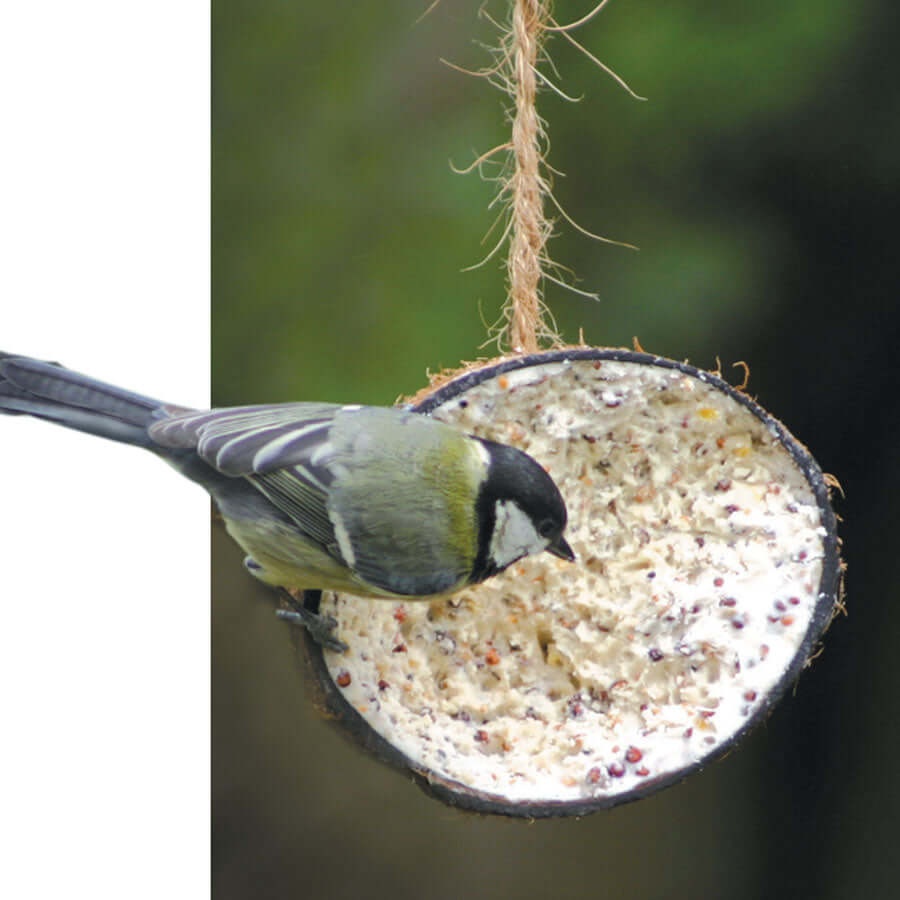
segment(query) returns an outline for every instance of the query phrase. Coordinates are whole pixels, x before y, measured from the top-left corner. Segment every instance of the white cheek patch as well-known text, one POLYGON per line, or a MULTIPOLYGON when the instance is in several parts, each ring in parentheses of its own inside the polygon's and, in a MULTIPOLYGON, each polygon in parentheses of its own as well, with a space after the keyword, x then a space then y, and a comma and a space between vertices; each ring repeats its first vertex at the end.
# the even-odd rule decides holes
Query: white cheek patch
POLYGON ((547 546, 547 540, 539 536, 530 519, 513 500, 499 501, 495 504, 496 521, 490 545, 490 555, 494 563, 500 567, 504 567, 526 555, 540 552, 547 546))

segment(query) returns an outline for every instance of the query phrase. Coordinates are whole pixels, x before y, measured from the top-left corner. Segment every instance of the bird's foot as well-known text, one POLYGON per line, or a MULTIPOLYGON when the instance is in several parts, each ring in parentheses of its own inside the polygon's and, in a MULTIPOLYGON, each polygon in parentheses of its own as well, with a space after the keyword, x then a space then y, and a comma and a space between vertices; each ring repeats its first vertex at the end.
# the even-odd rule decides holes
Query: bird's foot
POLYGON ((323 648, 338 653, 342 653, 348 649, 348 645, 334 636, 333 632, 337 626, 337 621, 334 617, 318 614, 309 610, 286 590, 282 589, 280 593, 292 608, 277 610, 276 615, 282 620, 305 628, 316 643, 323 648))

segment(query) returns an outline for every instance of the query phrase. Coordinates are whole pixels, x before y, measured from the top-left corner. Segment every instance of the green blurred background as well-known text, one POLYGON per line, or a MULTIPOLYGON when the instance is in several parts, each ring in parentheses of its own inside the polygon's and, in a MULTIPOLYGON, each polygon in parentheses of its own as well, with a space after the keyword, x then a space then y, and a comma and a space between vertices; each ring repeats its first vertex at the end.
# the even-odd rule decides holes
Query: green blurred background
MULTIPOLYGON (((900 438, 896 235, 900 197, 900 11, 886 0, 718 0, 616 0, 576 36, 649 100, 637 103, 562 39, 549 44, 562 89, 584 99, 571 105, 544 91, 538 108, 548 123, 558 198, 584 228, 639 245, 638 252, 593 242, 562 222, 550 253, 602 299, 594 303, 549 284, 545 296, 567 341, 629 346, 635 334, 648 350, 711 368, 743 359, 751 366, 750 389, 843 483, 848 498, 837 500, 849 570, 848 616, 833 624, 824 653, 767 723, 737 751, 687 782, 644 801, 579 821, 519 822, 464 816, 429 800, 399 775, 361 756, 310 709, 286 630, 272 616, 272 597, 243 574, 238 550, 216 529, 213 565, 213 876, 216 898, 313 897, 857 897, 894 894, 898 806, 895 626, 891 626, 897 595, 887 536, 895 537, 900 495, 892 471, 900 438)), ((487 84, 443 66, 440 57, 471 69, 486 65, 495 33, 473 0, 445 0, 417 25, 428 0, 317 5, 266 0, 213 0, 213 401, 218 404, 306 399, 386 403, 425 384, 425 372, 474 358, 505 295, 501 258, 465 274, 484 254, 494 185, 450 172, 507 138, 504 98, 487 84)), ((561 1, 554 6, 560 22, 579 18, 593 3, 561 1)), ((508 4, 492 0, 486 8, 502 20, 508 4)))

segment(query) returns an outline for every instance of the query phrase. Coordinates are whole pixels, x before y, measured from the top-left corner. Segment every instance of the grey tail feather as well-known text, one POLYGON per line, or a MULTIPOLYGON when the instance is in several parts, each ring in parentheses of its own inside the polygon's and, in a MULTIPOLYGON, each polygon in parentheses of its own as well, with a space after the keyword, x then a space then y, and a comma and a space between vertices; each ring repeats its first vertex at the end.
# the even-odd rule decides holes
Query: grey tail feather
POLYGON ((58 364, 0 352, 0 413, 29 415, 95 435, 148 448, 154 448, 146 429, 153 422, 164 417, 173 409, 162 402, 124 390, 77 373, 58 364))

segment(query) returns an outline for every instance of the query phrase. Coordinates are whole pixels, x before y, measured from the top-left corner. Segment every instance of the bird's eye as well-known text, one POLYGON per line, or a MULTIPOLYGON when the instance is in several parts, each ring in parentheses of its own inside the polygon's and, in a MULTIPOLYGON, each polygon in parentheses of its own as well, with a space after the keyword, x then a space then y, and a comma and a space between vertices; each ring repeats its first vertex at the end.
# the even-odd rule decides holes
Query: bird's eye
POLYGON ((546 538, 552 537, 556 529, 556 523, 551 519, 544 519, 538 526, 538 532, 541 537, 546 538))

